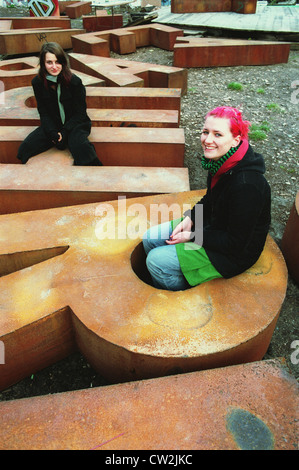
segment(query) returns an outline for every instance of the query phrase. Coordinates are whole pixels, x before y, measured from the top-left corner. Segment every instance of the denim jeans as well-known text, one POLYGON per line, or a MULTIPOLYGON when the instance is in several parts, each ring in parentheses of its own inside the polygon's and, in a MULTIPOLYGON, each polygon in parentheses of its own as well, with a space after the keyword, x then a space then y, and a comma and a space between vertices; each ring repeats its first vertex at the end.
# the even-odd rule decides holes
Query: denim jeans
POLYGON ((171 222, 166 222, 166 223, 152 227, 143 235, 143 244, 145 252, 147 256, 146 261, 147 268, 152 278, 155 287, 173 291, 184 290, 190 287, 185 278, 181 270, 177 254, 175 245, 167 245, 164 240, 168 240, 172 232, 172 227, 171 222))

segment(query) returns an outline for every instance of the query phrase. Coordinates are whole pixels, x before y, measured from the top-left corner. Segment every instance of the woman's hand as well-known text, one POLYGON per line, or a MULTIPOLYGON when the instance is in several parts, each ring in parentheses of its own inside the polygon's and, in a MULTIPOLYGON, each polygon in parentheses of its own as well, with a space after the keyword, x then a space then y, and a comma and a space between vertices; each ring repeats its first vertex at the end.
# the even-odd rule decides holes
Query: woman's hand
POLYGON ((190 241, 192 233, 191 229, 193 224, 192 220, 187 216, 177 225, 170 236, 170 239, 166 241, 167 244, 172 245, 179 243, 182 243, 190 241))

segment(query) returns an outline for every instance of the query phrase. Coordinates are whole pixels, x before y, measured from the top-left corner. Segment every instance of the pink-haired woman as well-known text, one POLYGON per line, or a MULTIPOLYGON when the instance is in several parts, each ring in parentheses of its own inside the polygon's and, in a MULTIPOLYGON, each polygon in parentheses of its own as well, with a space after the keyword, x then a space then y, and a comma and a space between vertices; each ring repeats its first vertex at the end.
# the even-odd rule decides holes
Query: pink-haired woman
POLYGON ((231 107, 217 107, 206 115, 201 137, 201 142, 204 154, 201 160, 201 165, 208 173, 206 195, 181 219, 150 228, 143 237, 143 245, 147 256, 146 263, 155 287, 170 290, 182 290, 219 277, 229 278, 244 272, 257 261, 264 247, 271 220, 271 193, 269 185, 264 176, 265 166, 263 157, 252 149, 248 142, 249 121, 244 120, 240 111, 231 107), (197 217, 201 212, 203 217, 197 217), (200 239, 200 245, 196 242, 200 239))

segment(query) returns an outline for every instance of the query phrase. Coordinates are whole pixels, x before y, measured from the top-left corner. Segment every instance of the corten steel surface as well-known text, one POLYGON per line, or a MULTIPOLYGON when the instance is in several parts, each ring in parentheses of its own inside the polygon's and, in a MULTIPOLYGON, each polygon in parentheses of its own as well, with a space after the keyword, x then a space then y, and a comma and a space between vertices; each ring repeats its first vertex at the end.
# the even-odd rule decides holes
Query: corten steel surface
MULTIPOLYGON (((179 126, 179 110, 155 109, 95 109, 97 104, 92 104, 93 101, 98 101, 97 97, 90 97, 87 103, 95 108, 88 108, 88 114, 92 122, 92 126, 98 127, 103 126, 125 127, 129 126, 142 127, 163 127, 170 128, 179 126)), ((3 105, 0 109, 0 126, 16 125, 35 126, 40 125, 40 118, 37 109, 32 87, 25 87, 9 90, 1 96, 3 105)), ((103 86, 101 80, 78 72, 77 75, 81 77, 85 86, 93 82, 100 81, 99 86, 103 86)))
POLYGON ((290 50, 290 43, 282 42, 263 41, 232 39, 194 38, 177 38, 177 42, 174 47, 174 65, 178 67, 209 67, 249 65, 269 65, 279 63, 287 63, 290 50))
POLYGON ((177 37, 184 35, 183 30, 162 24, 156 25, 147 25, 128 27, 120 29, 115 29, 77 35, 72 39, 74 52, 87 53, 94 55, 102 55, 108 57, 107 53, 107 49, 111 50, 119 54, 126 54, 135 52, 137 47, 153 46, 172 51, 177 37), (109 42, 105 49, 103 41, 109 42))
POLYGON ((289 272, 299 286, 299 190, 290 212, 289 218, 286 225, 282 239, 281 248, 287 264, 289 272))
POLYGON ((106 86, 113 87, 135 87, 172 88, 180 88, 182 95, 186 93, 187 89, 187 70, 182 68, 159 65, 112 58, 102 57, 78 53, 70 53, 69 56, 72 68, 105 80, 106 86))
POLYGON ((65 7, 65 14, 71 18, 72 19, 80 18, 82 15, 86 14, 91 13, 91 2, 76 2, 65 7))
POLYGON ((11 21, 11 28, 8 29, 14 29, 14 30, 18 29, 39 28, 58 27, 61 29, 71 29, 71 25, 70 18, 62 17, 57 17, 53 16, 49 17, 10 17, 6 18, 0 17, 0 30, 2 21, 11 21))
POLYGON ((79 2, 76 0, 63 0, 58 2, 59 10, 61 15, 65 14, 66 12, 65 10, 67 6, 72 5, 79 2))
POLYGON ((83 27, 87 32, 102 31, 121 28, 123 27, 123 14, 115 14, 114 16, 108 15, 106 10, 97 10, 96 15, 92 15, 82 16, 83 23, 83 27))
MULTIPOLYGON (((181 128, 148 128, 116 127, 92 127, 89 139, 93 144, 97 154, 104 166, 128 166, 163 167, 184 167, 184 155, 185 143, 184 130, 181 128)), ((20 127, 16 126, 0 126, 0 163, 21 163, 17 158, 17 152, 20 145, 25 138, 35 127, 24 126, 20 127)))
MULTIPOLYGON (((33 77, 37 75, 39 69, 37 56, 24 58, 12 59, 0 61, 0 79, 3 84, 4 91, 21 87, 30 86, 33 95, 33 91, 31 84, 33 77)), ((105 82, 99 78, 94 77, 75 70, 71 71, 79 76, 85 86, 104 86, 105 82)), ((2 97, 2 103, 6 105, 6 97, 2 97)), ((3 107, 0 111, 3 116, 3 107)), ((12 103, 12 108, 15 107, 12 103)), ((7 99, 10 99, 8 95, 7 99)))
POLYGON ((0 32, 0 54, 5 55, 14 55, 39 52, 43 42, 49 42, 53 41, 59 43, 63 49, 72 49, 72 42, 71 37, 77 34, 82 34, 83 29, 62 29, 49 27, 45 28, 30 30, 13 30, 4 32, 0 32))
POLYGON ((0 216, 0 264, 3 276, 0 280, 0 324, 1 340, 5 346, 5 364, 1 365, 0 389, 4 389, 25 377, 66 356, 78 348, 96 371, 113 382, 127 381, 166 375, 174 371, 186 372, 260 360, 267 351, 285 295, 287 283, 287 272, 283 256, 274 241, 269 236, 263 252, 257 263, 244 273, 229 280, 217 279, 184 291, 174 292, 156 289, 147 283, 141 238, 148 226, 179 217, 203 195, 204 190, 106 202, 0 216))
MULTIPOLYGON (((277 359, 186 374, 76 391, 0 403, 0 448, 6 450, 194 450, 298 450, 298 439, 296 417, 298 410, 298 384, 288 371, 282 359, 277 359)), ((168 460, 175 467, 181 468, 183 464, 194 464, 194 456, 185 451, 184 455, 168 455, 168 460)), ((105 459, 109 463, 121 463, 120 455, 109 453, 105 459)), ((158 465, 160 455, 152 454, 150 463, 158 465)), ((136 455, 136 459, 143 458, 136 455)))
POLYGON ((232 4, 231 9, 233 12, 247 14, 255 14, 257 5, 257 0, 232 0, 232 4))
POLYGON ((171 0, 171 13, 195 13, 218 12, 224 12, 233 11, 237 13, 252 14, 256 13, 256 8, 257 0, 171 0))
POLYGON ((29 160, 26 165, 0 164, 0 214, 4 214, 75 205, 112 200, 116 200, 120 196, 130 198, 142 196, 190 190, 187 168, 160 168, 128 167, 100 167, 72 166, 73 160, 68 150, 60 151, 54 148, 29 160))

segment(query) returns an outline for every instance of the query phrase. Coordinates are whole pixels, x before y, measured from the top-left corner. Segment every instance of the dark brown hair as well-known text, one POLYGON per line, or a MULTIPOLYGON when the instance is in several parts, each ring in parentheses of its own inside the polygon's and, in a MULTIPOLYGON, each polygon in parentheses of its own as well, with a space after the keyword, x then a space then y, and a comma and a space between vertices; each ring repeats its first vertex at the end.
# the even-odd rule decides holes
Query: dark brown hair
POLYGON ((40 52, 39 61, 39 65, 40 67, 38 75, 44 82, 46 79, 47 71, 45 67, 45 60, 47 52, 54 54, 59 62, 62 66, 62 70, 60 74, 60 79, 64 84, 68 85, 71 79, 72 73, 70 69, 69 62, 68 58, 62 47, 58 44, 54 42, 48 42, 43 45, 40 52))

